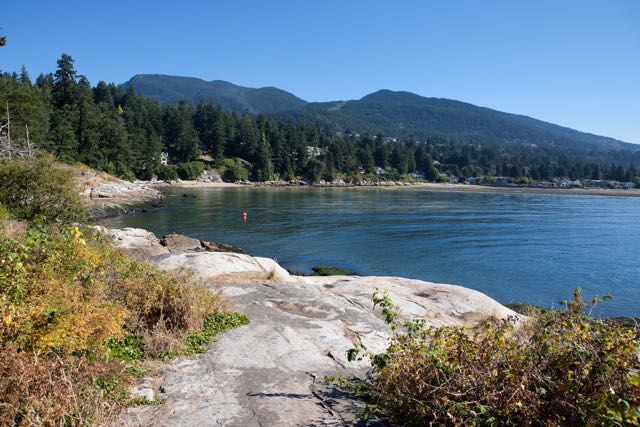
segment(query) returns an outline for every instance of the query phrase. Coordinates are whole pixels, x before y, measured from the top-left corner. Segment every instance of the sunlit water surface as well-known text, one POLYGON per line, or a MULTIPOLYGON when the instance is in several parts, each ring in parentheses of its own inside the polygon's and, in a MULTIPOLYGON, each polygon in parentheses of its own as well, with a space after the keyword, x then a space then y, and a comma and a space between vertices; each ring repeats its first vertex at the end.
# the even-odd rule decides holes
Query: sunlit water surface
POLYGON ((108 219, 105 224, 114 227, 141 227, 160 235, 174 232, 212 241, 238 245, 250 254, 274 258, 288 269, 307 272, 315 265, 331 265, 349 268, 361 275, 391 275, 466 286, 480 291, 504 303, 519 302, 558 307, 558 300, 569 298, 574 288, 580 286, 587 297, 611 293, 614 298, 601 306, 599 315, 640 316, 640 198, 438 192, 416 189, 283 189, 243 187, 239 188, 172 189, 165 200, 167 208, 108 219), (240 215, 245 210, 249 219, 244 223, 240 215), (196 197, 181 197, 186 191, 196 197))

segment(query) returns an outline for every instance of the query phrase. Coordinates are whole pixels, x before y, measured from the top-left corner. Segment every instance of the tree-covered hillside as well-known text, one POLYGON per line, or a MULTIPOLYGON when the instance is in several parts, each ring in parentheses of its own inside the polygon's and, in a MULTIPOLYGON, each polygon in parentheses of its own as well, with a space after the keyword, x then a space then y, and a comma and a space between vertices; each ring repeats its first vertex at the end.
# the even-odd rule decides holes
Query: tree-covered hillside
POLYGON ((282 111, 299 109, 306 105, 305 101, 285 91, 274 87, 252 88, 238 86, 228 82, 218 80, 209 82, 196 78, 149 74, 135 76, 123 85, 126 91, 129 87, 134 87, 138 94, 147 98, 159 101, 162 105, 171 104, 177 104, 182 101, 189 101, 196 104, 202 101, 216 103, 223 109, 240 113, 247 109, 253 113, 264 113, 269 114, 282 111))
POLYGON ((364 133, 382 133, 386 135, 424 139, 435 136, 440 136, 471 144, 510 144, 558 154, 576 155, 586 161, 609 162, 640 165, 640 146, 582 132, 523 116, 501 112, 453 100, 423 97, 407 92, 397 92, 382 90, 354 101, 323 103, 313 103, 298 111, 281 113, 277 116, 286 119, 292 119, 297 122, 315 122, 328 129, 364 133), (636 156, 629 156, 632 151, 636 156))
POLYGON ((422 140, 438 136, 463 143, 485 145, 501 145, 510 144, 522 149, 579 157, 584 162, 617 163, 629 166, 640 166, 640 145, 629 144, 610 138, 582 132, 520 115, 506 113, 454 100, 423 97, 412 93, 381 90, 357 100, 316 103, 308 103, 287 92, 274 88, 250 89, 219 81, 207 82, 194 78, 156 75, 137 75, 125 84, 125 88, 133 86, 140 95, 167 104, 177 105, 181 101, 189 101, 194 103, 212 101, 227 111, 271 114, 281 120, 299 123, 313 123, 328 131, 365 134, 382 134, 386 136, 422 140))
MULTIPOLYGON (((628 149, 620 159, 616 152, 579 152, 541 144, 518 144, 503 142, 500 138, 478 141, 462 134, 445 136, 438 134, 419 139, 386 137, 382 134, 361 134, 338 132, 314 121, 302 122, 285 121, 263 114, 256 115, 246 110, 240 114, 226 110, 211 102, 164 105, 136 94, 134 86, 124 87, 100 82, 94 87, 75 70, 73 58, 62 54, 55 73, 39 75, 34 83, 24 68, 20 73, 0 73, 0 105, 10 113, 0 118, 0 153, 7 141, 14 147, 27 141, 67 162, 82 162, 90 166, 125 178, 196 179, 205 167, 219 169, 227 180, 250 179, 256 181, 303 178, 309 181, 345 179, 353 181, 410 179, 409 173, 416 173, 429 180, 444 180, 453 175, 457 177, 504 176, 520 181, 541 180, 564 177, 640 182, 637 169, 639 154, 628 149), (162 152, 168 153, 169 165, 161 165, 162 152)), ((490 131, 489 123, 473 115, 472 105, 466 123, 490 131)), ((374 115, 376 103, 390 101, 377 99, 388 94, 382 93, 368 99, 374 115)), ((419 104, 423 101, 414 95, 412 99, 419 104)), ((441 117, 452 118, 451 114, 443 112, 441 117)), ((442 103, 444 112, 451 101, 442 103)))

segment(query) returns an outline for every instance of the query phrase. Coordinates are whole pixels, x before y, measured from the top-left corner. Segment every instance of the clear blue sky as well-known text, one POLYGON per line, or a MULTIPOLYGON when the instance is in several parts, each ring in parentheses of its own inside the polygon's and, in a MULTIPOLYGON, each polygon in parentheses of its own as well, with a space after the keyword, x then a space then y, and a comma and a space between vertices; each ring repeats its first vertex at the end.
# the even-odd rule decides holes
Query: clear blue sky
POLYGON ((3 0, 0 17, 0 34, 7 36, 8 45, 0 49, 0 70, 16 71, 24 64, 32 76, 55 69, 56 59, 64 52, 76 58, 76 68, 94 84, 100 80, 121 83, 138 73, 157 73, 200 77, 207 80, 220 79, 251 87, 274 86, 290 91, 309 102, 358 98, 381 88, 412 91, 421 95, 456 99, 513 113, 519 113, 585 131, 640 143, 640 0, 529 0, 347 1, 187 1, 173 2, 128 0, 103 2, 3 0))

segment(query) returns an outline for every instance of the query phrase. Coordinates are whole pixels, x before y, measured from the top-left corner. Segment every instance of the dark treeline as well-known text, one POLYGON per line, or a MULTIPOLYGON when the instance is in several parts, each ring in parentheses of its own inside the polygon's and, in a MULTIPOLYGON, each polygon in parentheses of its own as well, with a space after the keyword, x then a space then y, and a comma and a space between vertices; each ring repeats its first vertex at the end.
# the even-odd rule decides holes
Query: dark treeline
POLYGON ((238 114, 222 110, 212 103, 191 104, 184 102, 176 106, 165 106, 137 95, 132 87, 125 91, 121 86, 100 82, 93 88, 85 77, 76 73, 71 56, 62 55, 55 73, 38 76, 34 83, 24 68, 20 73, 4 73, 0 75, 0 103, 8 106, 11 118, 11 132, 13 140, 28 140, 67 162, 82 162, 97 169, 128 178, 150 179, 155 176, 164 179, 198 177, 205 165, 197 159, 205 159, 209 165, 220 168, 230 180, 250 179, 257 181, 303 178, 310 180, 361 179, 363 175, 396 180, 416 171, 429 180, 444 179, 444 173, 460 177, 481 176, 504 176, 519 180, 548 180, 558 177, 628 181, 637 180, 638 171, 623 166, 582 162, 578 156, 560 155, 533 147, 468 144, 438 135, 419 142, 391 140, 382 136, 343 134, 326 130, 315 124, 283 122, 264 115, 238 114), (161 152, 169 153, 169 166, 160 165, 161 152))

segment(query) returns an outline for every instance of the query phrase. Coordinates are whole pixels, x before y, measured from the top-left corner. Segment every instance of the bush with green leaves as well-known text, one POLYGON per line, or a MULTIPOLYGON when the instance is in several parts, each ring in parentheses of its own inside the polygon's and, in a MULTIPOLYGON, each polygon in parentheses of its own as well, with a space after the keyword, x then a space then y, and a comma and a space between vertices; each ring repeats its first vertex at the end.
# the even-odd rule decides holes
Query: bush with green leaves
POLYGON ((8 209, 1 203, 0 204, 0 230, 1 232, 5 225, 11 218, 11 215, 8 209))
POLYGON ((173 165, 157 165, 155 171, 158 180, 165 181, 173 181, 178 179, 177 167, 173 165))
POLYGON ((0 201, 15 219, 26 220, 34 224, 66 224, 79 221, 84 221, 86 217, 86 209, 79 195, 80 191, 77 186, 70 171, 60 166, 50 155, 43 154, 35 158, 22 160, 0 160, 0 201))
MULTIPOLYGON (((387 352, 368 355, 373 363, 369 381, 339 379, 338 383, 370 400, 367 411, 375 411, 402 425, 447 425, 624 426, 640 424, 640 377, 639 348, 634 331, 617 323, 596 319, 584 314, 584 310, 599 301, 584 302, 578 289, 573 301, 565 302, 566 310, 541 310, 524 319, 511 318, 505 319, 488 318, 475 327, 429 327, 421 320, 400 324, 400 318, 388 295, 380 292, 374 295, 374 304, 380 307, 393 332, 387 352)), ((347 352, 350 359, 361 358, 358 348, 347 352)))
POLYGON ((234 182, 241 181, 245 181, 249 179, 249 171, 243 165, 238 158, 233 161, 229 162, 225 161, 225 169, 222 175, 225 181, 234 182))
POLYGON ((204 163, 196 161, 192 162, 180 163, 176 165, 177 169, 177 173, 180 179, 185 180, 197 180, 201 176, 205 169, 204 163))

